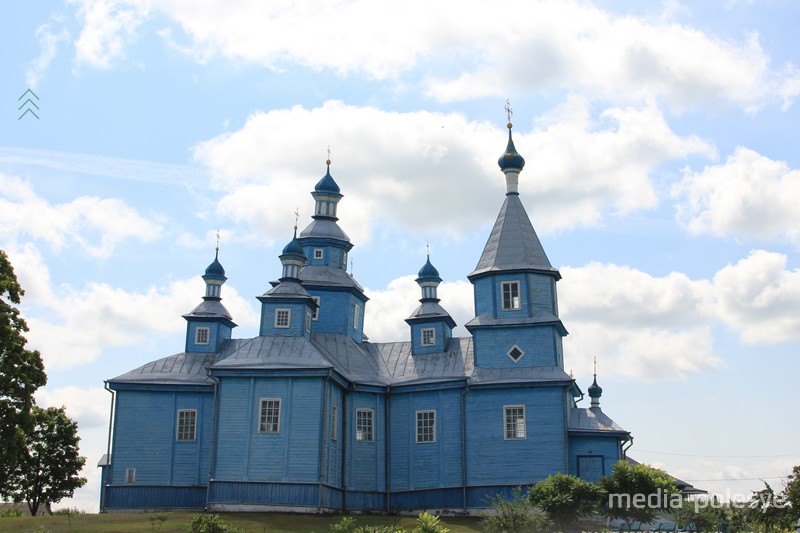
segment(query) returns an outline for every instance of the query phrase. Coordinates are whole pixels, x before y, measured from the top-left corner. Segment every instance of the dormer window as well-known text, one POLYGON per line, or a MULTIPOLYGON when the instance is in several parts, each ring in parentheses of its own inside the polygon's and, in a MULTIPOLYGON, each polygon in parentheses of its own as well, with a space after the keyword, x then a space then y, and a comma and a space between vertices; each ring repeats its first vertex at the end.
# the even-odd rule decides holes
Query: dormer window
POLYGON ((434 346, 436 341, 436 332, 435 328, 425 328, 421 330, 421 340, 422 346, 434 346))
POLYGON ((521 308, 520 299, 520 285, 519 281, 507 281, 501 283, 502 301, 502 310, 518 310, 521 308))
POLYGON ((324 250, 321 248, 315 248, 313 251, 313 258, 316 260, 322 260, 324 257, 324 250))
POLYGON ((320 304, 321 301, 319 296, 312 296, 312 298, 317 305, 314 309, 312 317, 313 320, 317 320, 319 316, 319 312, 320 304))
POLYGON ((274 327, 279 328, 290 328, 291 310, 289 309, 276 309, 274 327))
POLYGON ((354 329, 358 330, 360 326, 361 312, 361 307, 358 305, 354 305, 353 309, 354 309, 353 329, 354 329))
POLYGON ((195 331, 196 334, 195 339, 195 344, 200 345, 209 345, 209 339, 210 327, 198 327, 195 331))

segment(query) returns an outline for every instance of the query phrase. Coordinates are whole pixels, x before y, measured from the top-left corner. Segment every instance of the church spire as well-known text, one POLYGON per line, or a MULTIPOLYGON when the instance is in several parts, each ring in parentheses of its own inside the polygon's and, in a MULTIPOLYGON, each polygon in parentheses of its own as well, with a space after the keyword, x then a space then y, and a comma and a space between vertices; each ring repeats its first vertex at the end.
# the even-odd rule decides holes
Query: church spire
POLYGON ((498 160, 499 168, 506 174, 507 194, 518 194, 518 184, 519 174, 525 164, 524 158, 517 152, 513 142, 511 117, 513 112, 507 99, 505 108, 508 118, 507 129, 508 127, 508 141, 506 149, 504 153, 498 160))

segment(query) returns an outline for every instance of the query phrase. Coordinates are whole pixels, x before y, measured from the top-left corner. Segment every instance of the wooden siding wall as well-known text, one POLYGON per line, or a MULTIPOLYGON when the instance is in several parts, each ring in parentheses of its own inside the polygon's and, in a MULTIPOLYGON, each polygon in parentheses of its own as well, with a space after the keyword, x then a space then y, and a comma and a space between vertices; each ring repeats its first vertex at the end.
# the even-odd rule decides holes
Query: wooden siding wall
POLYGON ((618 437, 588 436, 571 435, 569 438, 570 450, 570 468, 569 472, 575 475, 580 475, 577 463, 577 456, 603 456, 603 475, 610 475, 612 466, 620 459, 620 447, 618 437))
POLYGON ((217 455, 214 479, 252 481, 319 481, 320 410, 324 379, 316 378, 242 378, 226 377, 220 381, 220 404, 217 455), (280 425, 278 434, 258 433, 260 398, 275 398, 281 400, 280 425))
POLYGON ((526 485, 534 483, 553 473, 566 471, 563 389, 559 387, 538 387, 525 389, 471 390, 467 396, 466 408, 467 418, 467 479, 469 485, 526 485), (504 405, 525 405, 526 438, 522 440, 505 440, 504 405))
POLYGON ((517 273, 515 274, 501 274, 485 276, 475 281, 474 286, 476 316, 484 314, 494 318, 512 318, 522 316, 531 316, 535 310, 543 309, 557 315, 555 280, 553 276, 541 274, 517 273), (520 281, 521 310, 516 311, 503 311, 502 306, 502 297, 501 284, 505 281, 520 281))
POLYGON ((133 391, 125 390, 117 392, 116 419, 116 429, 112 452, 112 463, 108 483, 120 485, 125 483, 125 473, 128 468, 136 468, 135 485, 205 485, 208 478, 213 414, 213 393, 183 392, 133 391), (197 437, 194 441, 180 442, 176 441, 177 409, 197 409, 197 437))
POLYGON ((548 366, 556 366, 560 364, 561 337, 554 326, 537 326, 539 327, 479 329, 474 331, 473 336, 475 359, 475 365, 486 368, 506 368, 548 366), (506 353, 515 345, 522 349, 525 355, 515 363, 506 353))

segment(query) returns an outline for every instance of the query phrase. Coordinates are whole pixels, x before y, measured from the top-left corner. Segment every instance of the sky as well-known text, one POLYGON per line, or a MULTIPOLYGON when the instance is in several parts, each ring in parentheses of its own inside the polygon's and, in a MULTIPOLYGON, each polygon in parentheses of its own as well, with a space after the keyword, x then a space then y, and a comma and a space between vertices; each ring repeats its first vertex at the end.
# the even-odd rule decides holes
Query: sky
POLYGON ((29 345, 43 354, 49 381, 35 396, 40 406, 61 405, 79 422, 87 485, 61 504, 98 511, 100 470, 94 466, 107 448, 110 396, 103 382, 152 360, 183 351, 186 314, 202 300, 204 268, 213 260, 218 230, 221 261, 229 278, 222 298, 238 325, 235 337, 257 336, 258 300, 280 274, 279 252, 291 238, 297 209, 301 229, 311 221, 313 187, 324 174, 330 149, 331 173, 341 187, 340 224, 355 245, 350 268, 371 299, 366 308, 365 332, 373 342, 408 339, 407 318, 421 297, 414 279, 428 252, 444 280, 438 293, 462 335, 475 310, 467 275, 474 269, 504 198, 505 182, 496 162, 507 144, 505 101, 511 102, 515 147, 527 159, 518 190, 551 262, 563 274, 558 286, 561 319, 570 333, 564 340, 565 366, 585 392, 596 361, 604 411, 635 437, 629 455, 725 498, 746 497, 767 482, 778 489, 800 457, 800 425, 796 421, 800 335, 800 48, 796 31, 800 6, 795 0, 624 1, 428 1, 54 0, 0 4, 0 240, 26 293, 21 308, 30 326, 29 345))

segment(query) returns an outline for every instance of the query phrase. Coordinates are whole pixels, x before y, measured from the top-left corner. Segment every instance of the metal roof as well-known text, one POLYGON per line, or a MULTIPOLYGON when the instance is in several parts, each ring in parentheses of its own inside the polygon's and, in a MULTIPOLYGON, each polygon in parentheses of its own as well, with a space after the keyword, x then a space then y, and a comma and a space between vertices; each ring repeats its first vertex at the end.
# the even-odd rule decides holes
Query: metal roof
POLYGON ((353 277, 344 270, 332 267, 321 265, 305 265, 301 271, 300 276, 302 283, 307 286, 320 285, 335 286, 351 288, 355 288, 363 293, 363 289, 353 277))
POLYGON ((185 318, 193 317, 200 318, 209 318, 220 317, 228 320, 232 320, 232 317, 224 305, 220 302, 219 298, 205 297, 203 302, 198 305, 193 311, 183 316, 185 318))
POLYGON ((150 363, 108 381, 114 383, 170 384, 210 384, 206 369, 333 369, 353 383, 379 386, 428 383, 456 380, 466 380, 473 384, 540 382, 568 382, 572 380, 559 366, 497 369, 474 368, 473 337, 451 339, 445 352, 419 355, 412 355, 411 342, 371 343, 358 343, 348 336, 319 332, 310 338, 261 336, 249 339, 228 340, 219 354, 179 353, 150 363))
POLYGON ((338 225, 334 219, 321 217, 313 220, 300 234, 300 239, 310 238, 308 237, 329 238, 336 239, 350 243, 349 237, 345 233, 338 225))
POLYGON ((604 413, 598 406, 594 408, 573 408, 570 418, 568 430, 572 431, 605 432, 629 433, 620 426, 604 413))
POLYGON ((507 194, 505 200, 476 267, 469 277, 489 272, 508 270, 533 270, 551 273, 560 278, 560 274, 550 263, 526 212, 517 194, 507 194))

